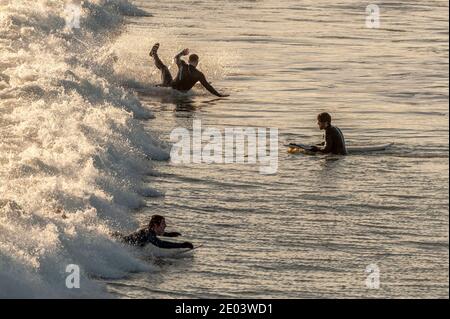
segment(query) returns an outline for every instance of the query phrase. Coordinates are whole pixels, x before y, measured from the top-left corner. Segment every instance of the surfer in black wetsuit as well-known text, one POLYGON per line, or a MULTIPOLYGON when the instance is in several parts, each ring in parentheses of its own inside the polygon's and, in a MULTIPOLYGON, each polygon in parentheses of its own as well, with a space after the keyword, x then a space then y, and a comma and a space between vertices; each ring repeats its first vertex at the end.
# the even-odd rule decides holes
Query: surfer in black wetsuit
MULTIPOLYGON (((138 246, 142 247, 149 243, 161 248, 171 249, 176 248, 183 248, 194 249, 192 243, 188 242, 181 243, 177 243, 160 240, 157 236, 172 237, 177 237, 182 235, 180 233, 174 232, 169 233, 165 232, 166 225, 164 217, 159 215, 153 215, 148 227, 137 231, 136 232, 126 236, 120 236, 123 242, 134 246, 138 246)), ((114 236, 118 236, 117 234, 114 236)))
POLYGON ((324 142, 312 147, 311 152, 318 152, 326 154, 347 155, 347 152, 344 135, 339 128, 331 125, 331 118, 330 114, 326 113, 322 113, 317 116, 319 129, 321 130, 325 130, 324 138, 324 142))
POLYGON ((221 94, 212 87, 206 79, 205 75, 196 68, 199 61, 199 56, 195 54, 189 55, 189 64, 180 58, 189 54, 189 49, 185 49, 177 55, 174 58, 179 70, 176 79, 173 79, 168 67, 161 61, 157 54, 160 44, 156 43, 153 47, 149 55, 153 58, 156 66, 161 72, 162 84, 158 86, 169 87, 182 92, 186 92, 192 89, 197 82, 199 82, 211 93, 219 97, 227 97, 228 95, 221 94))

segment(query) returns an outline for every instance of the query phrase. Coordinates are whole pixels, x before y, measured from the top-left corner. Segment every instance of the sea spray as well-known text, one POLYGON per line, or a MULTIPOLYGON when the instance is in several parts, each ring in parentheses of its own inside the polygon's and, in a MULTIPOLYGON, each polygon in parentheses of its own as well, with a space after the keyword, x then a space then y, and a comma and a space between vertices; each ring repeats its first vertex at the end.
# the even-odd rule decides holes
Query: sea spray
POLYGON ((114 72, 115 54, 111 47, 111 38, 120 33, 126 15, 148 15, 126 1, 83 1, 80 20, 80 28, 68 31, 64 17, 66 1, 20 0, 16 1, 0 1, 0 297, 54 298, 59 297, 108 297, 103 288, 91 278, 117 278, 125 275, 130 271, 150 271, 153 267, 137 258, 136 253, 111 240, 110 233, 115 230, 128 231, 137 226, 129 211, 142 206, 142 195, 158 194, 143 185, 142 175, 152 171, 151 160, 166 160, 169 154, 161 148, 160 142, 145 132, 139 120, 152 118, 152 114, 142 106, 137 97, 119 86, 114 72), (66 268, 70 263, 80 266, 80 288, 69 289, 66 285, 66 268))

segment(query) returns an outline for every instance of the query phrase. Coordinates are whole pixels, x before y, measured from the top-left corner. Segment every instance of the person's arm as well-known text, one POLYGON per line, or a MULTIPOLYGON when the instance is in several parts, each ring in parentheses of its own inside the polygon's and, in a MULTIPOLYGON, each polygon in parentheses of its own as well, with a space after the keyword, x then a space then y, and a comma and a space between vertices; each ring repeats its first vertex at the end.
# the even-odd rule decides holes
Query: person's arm
POLYGON ((322 148, 325 144, 325 142, 321 142, 323 143, 314 144, 316 145, 311 145, 311 149, 310 147, 309 151, 314 152, 319 152, 323 149, 322 148))
POLYGON ((175 63, 180 67, 181 66, 184 64, 186 64, 187 63, 180 58, 183 56, 185 56, 189 54, 189 49, 185 49, 182 51, 177 55, 174 58, 175 63))
POLYGON ((161 240, 156 237, 154 237, 154 238, 151 242, 151 243, 160 248, 169 249, 183 248, 187 248, 192 249, 193 247, 194 246, 190 243, 189 242, 179 243, 170 242, 161 240))
POLYGON ((160 248, 169 249, 184 248, 188 248, 192 249, 193 247, 192 243, 187 242, 181 243, 177 243, 160 240, 155 234, 149 234, 147 237, 147 243, 150 243, 160 248))
POLYGON ((176 232, 166 232, 162 235, 165 237, 176 237, 183 236, 180 233, 176 232))
POLYGON ((324 132, 322 139, 323 141, 319 143, 315 144, 315 146, 325 146, 325 143, 326 135, 324 132))
POLYGON ((209 83, 206 79, 206 77, 202 74, 201 73, 200 82, 210 93, 219 97, 225 97, 225 95, 223 95, 216 91, 209 83))
POLYGON ((335 140, 334 136, 334 132, 331 134, 325 134, 325 144, 323 147, 319 148, 319 152, 326 154, 331 153, 332 150, 334 146, 335 140))

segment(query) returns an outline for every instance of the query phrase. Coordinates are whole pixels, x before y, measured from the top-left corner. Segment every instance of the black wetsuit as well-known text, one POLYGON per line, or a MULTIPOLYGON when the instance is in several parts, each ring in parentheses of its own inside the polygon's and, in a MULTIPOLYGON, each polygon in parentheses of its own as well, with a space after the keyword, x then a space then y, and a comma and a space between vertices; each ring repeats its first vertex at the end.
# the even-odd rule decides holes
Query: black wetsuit
MULTIPOLYGON (((163 241, 159 239, 154 231, 147 228, 138 231, 127 236, 122 236, 122 241, 130 245, 138 246, 142 247, 150 243, 160 248, 172 249, 173 248, 192 248, 192 245, 189 243, 175 243, 171 242, 163 241)), ((164 237, 175 237, 179 234, 175 233, 164 233, 164 237)))
POLYGON ((326 128, 324 136, 324 141, 321 145, 324 147, 317 148, 315 151, 322 153, 329 154, 329 153, 339 155, 347 155, 348 153, 346 147, 345 139, 343 134, 339 128, 330 125, 326 128))
POLYGON ((179 91, 186 92, 192 89, 197 82, 199 82, 211 93, 219 97, 223 96, 218 92, 210 85, 206 79, 205 75, 192 65, 187 64, 186 62, 181 59, 181 54, 177 55, 175 59, 179 69, 176 79, 173 79, 171 74, 169 70, 166 65, 162 62, 155 52, 153 56, 155 63, 156 67, 161 71, 162 82, 161 86, 167 87, 171 87, 179 91))

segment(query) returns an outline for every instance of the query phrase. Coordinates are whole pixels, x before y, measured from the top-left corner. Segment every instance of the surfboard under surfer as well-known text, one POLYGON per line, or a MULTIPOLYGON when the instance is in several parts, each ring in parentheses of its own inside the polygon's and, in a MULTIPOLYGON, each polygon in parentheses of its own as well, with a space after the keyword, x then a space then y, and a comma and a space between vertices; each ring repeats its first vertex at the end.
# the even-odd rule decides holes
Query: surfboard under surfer
POLYGON ((154 60, 155 65, 161 72, 162 83, 158 86, 169 87, 182 92, 186 92, 192 89, 197 82, 200 82, 210 93, 220 97, 225 97, 230 96, 222 94, 215 90, 207 80, 204 74, 197 69, 197 67, 199 60, 199 56, 195 54, 190 55, 187 64, 181 57, 184 56, 189 55, 189 49, 185 49, 177 55, 176 55, 174 59, 178 67, 178 73, 176 78, 174 80, 167 66, 162 62, 157 53, 160 44, 156 42, 149 54, 154 60))

